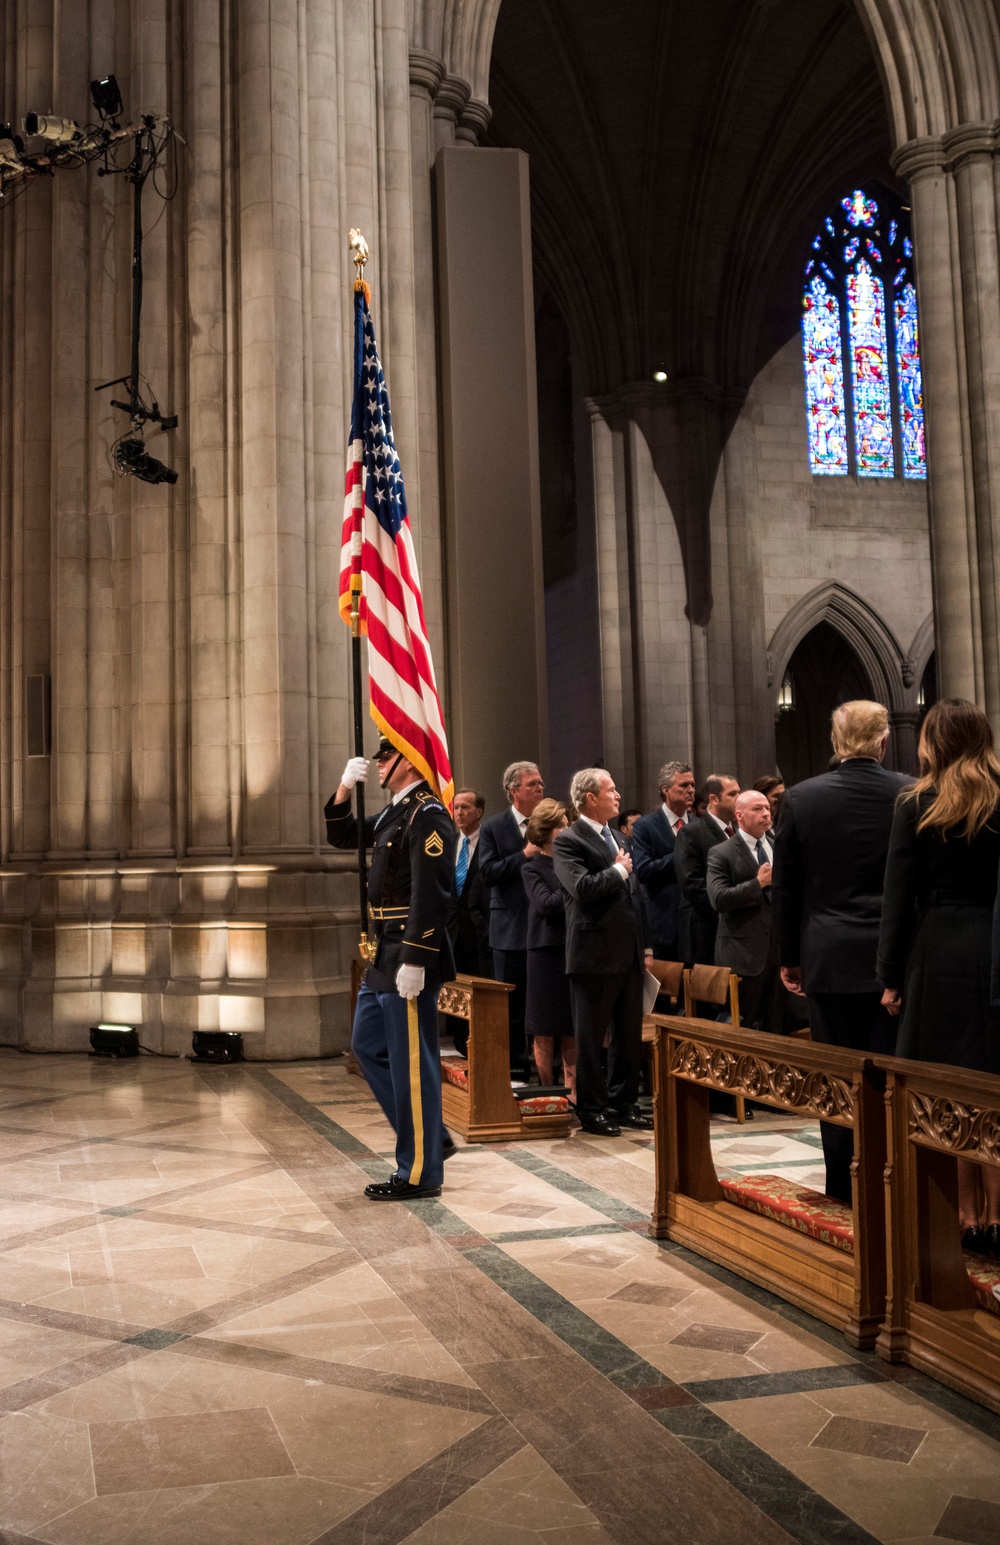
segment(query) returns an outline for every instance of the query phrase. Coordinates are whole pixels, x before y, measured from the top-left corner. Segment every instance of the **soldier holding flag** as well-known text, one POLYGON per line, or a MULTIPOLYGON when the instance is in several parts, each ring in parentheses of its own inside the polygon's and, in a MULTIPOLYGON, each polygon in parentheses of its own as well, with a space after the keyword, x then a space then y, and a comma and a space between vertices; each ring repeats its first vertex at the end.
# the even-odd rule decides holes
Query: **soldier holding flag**
MULTIPOLYGON (((397 1134, 395 1173, 386 1182, 369 1184, 364 1193, 371 1200, 399 1200, 440 1194, 444 1153, 455 1151, 442 1126, 437 993, 454 969, 445 926, 452 900, 455 829, 448 813, 417 769, 383 736, 374 758, 381 787, 392 794, 392 803, 366 825, 366 845, 374 844, 369 880, 369 907, 376 950, 358 997, 351 1044, 368 1083, 397 1134)), ((369 761, 356 757, 347 762, 339 788, 325 810, 329 842, 340 849, 356 845, 358 829, 351 807, 352 789, 368 777, 369 761)))
POLYGON ((442 1126, 437 990, 453 968, 445 926, 453 896, 455 830, 449 813, 454 792, 443 719, 428 640, 400 463, 394 445, 387 388, 378 356, 368 290, 361 273, 369 252, 360 232, 350 231, 355 264, 355 378, 345 496, 340 585, 340 615, 351 626, 355 708, 355 751, 325 812, 329 842, 339 848, 358 845, 362 922, 361 951, 370 962, 358 999, 352 1037, 353 1050, 369 1084, 396 1133, 396 1171, 387 1181, 365 1187, 371 1200, 403 1200, 440 1194, 444 1159, 456 1149, 442 1126), (364 819, 363 792, 370 765, 363 754, 360 635, 367 635, 370 712, 382 734, 376 757, 380 786, 392 795, 392 803, 374 819, 364 819), (366 848, 374 845, 370 878, 366 868, 366 848), (351 811, 352 791, 357 790, 358 818, 351 811))

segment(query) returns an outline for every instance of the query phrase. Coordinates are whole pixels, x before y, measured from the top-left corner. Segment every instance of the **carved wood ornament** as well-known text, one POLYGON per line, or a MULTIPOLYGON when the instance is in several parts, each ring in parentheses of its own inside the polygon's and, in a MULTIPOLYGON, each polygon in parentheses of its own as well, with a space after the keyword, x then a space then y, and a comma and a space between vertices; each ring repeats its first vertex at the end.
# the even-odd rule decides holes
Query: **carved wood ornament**
POLYGON ((853 1105, 849 1083, 822 1072, 749 1054, 739 1054, 686 1039, 672 1046, 671 1071, 678 1077, 714 1088, 744 1095, 750 1099, 772 1101, 800 1113, 807 1113, 838 1124, 853 1125, 853 1105))
POLYGON ((1000 1166, 1000 1111, 963 1104, 949 1099, 911 1091, 909 1095, 909 1137, 925 1145, 951 1153, 964 1153, 1000 1166))

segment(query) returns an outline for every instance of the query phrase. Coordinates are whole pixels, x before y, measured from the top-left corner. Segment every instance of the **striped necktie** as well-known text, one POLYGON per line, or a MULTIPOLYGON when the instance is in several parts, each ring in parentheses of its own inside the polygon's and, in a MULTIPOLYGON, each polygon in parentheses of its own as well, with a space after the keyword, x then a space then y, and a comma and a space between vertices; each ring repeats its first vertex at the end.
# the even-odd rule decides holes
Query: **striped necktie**
POLYGON ((455 871, 455 877, 457 893, 461 895, 467 878, 469 863, 469 839, 468 835, 463 835, 455 871))

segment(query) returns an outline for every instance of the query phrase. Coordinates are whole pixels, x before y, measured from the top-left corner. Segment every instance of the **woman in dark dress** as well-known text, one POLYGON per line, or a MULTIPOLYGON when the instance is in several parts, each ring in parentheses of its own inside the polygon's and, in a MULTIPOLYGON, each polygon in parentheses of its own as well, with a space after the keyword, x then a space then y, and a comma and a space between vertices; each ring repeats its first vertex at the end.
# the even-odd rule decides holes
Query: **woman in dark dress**
MULTIPOLYGON (((991 929, 1000 860, 1000 764, 994 754, 992 729, 982 710, 964 699, 946 699, 932 706, 924 721, 919 742, 920 780, 900 796, 893 823, 886 870, 877 972, 884 990, 882 1002, 891 1014, 900 1016, 896 1056, 949 1064, 995 1074, 1000 1073, 1000 1010, 991 1006, 991 929)), ((965 1247, 1000 1255, 1000 1171, 959 1158, 959 1210, 965 1247)))
POLYGON ((523 864, 521 873, 528 898, 526 1032, 531 1039, 541 1086, 552 1086, 555 1038, 560 1035, 564 1078, 571 1101, 575 1102, 576 1049, 568 980, 565 971, 565 910, 562 892, 554 870, 552 851, 555 834, 569 825, 567 807, 552 799, 542 800, 527 821, 526 837, 540 850, 523 864))

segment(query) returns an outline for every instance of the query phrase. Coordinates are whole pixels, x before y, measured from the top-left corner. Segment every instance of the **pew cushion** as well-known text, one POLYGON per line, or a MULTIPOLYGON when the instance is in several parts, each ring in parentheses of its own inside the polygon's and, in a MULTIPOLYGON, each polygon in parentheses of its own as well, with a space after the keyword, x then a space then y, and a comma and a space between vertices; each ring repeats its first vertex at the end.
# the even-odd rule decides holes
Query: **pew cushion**
POLYGON ((727 1200, 758 1214, 767 1217, 850 1254, 854 1250, 852 1209, 784 1177, 768 1174, 720 1176, 720 1183, 727 1200))
POLYGON ((566 1114, 569 1109, 569 1103, 567 1097, 561 1096, 537 1096, 535 1097, 518 1098, 517 1102, 520 1113, 524 1116, 551 1114, 566 1114))
POLYGON ((464 1061, 459 1061, 452 1059, 442 1059, 441 1064, 442 1075, 444 1080, 458 1088, 467 1090, 469 1086, 468 1075, 468 1063, 464 1061))
POLYGON ((994 1285, 1000 1284, 1000 1260, 970 1252, 965 1252, 966 1267, 980 1307, 992 1313, 1000 1315, 1000 1304, 993 1294, 994 1285))

